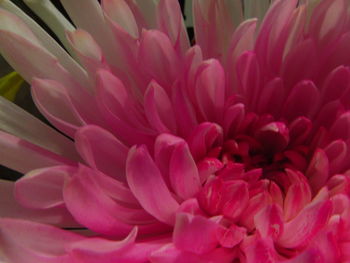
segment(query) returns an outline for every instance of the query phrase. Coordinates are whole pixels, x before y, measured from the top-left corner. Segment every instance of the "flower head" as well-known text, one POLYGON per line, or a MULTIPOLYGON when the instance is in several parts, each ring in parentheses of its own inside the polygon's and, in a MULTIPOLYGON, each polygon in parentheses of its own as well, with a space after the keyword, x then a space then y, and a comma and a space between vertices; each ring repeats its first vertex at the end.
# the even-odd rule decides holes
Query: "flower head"
POLYGON ((72 57, 11 2, 0 1, 0 51, 9 62, 32 86, 33 99, 43 114, 61 133, 55 131, 0 97, 0 142, 1 164, 25 174, 14 184, 1 180, 4 196, 14 191, 16 198, 5 203, 0 222, 0 237, 1 251, 10 262, 220 262, 287 262, 348 262, 350 258, 347 247, 350 241, 349 157, 350 121, 349 105, 350 83, 350 8, 347 0, 295 1, 276 0, 269 8, 269 1, 242 1, 193 0, 196 45, 190 46, 177 0, 146 1, 104 0, 101 5, 95 0, 60 0, 78 29, 62 16, 49 1, 25 1, 54 31, 72 57), (66 229, 81 229, 78 234, 66 229), (243 16, 260 18, 243 20, 243 16))

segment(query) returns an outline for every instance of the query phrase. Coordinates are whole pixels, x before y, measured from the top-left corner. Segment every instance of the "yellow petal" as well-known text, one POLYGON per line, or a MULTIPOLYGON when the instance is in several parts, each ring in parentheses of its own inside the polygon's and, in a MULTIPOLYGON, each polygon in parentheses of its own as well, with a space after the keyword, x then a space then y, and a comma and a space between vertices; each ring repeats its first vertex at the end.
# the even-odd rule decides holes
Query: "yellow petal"
POLYGON ((23 78, 16 72, 11 72, 0 79, 0 95, 3 96, 9 100, 14 101, 15 97, 21 86, 24 82, 23 78))

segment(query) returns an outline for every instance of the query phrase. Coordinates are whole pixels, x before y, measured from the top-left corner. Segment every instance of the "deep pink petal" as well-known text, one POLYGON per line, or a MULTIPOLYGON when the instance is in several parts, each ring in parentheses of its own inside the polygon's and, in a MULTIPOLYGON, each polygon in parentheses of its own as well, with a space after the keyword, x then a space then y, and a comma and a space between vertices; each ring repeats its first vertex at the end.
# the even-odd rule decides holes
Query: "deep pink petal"
POLYGON ((187 143, 182 143, 175 146, 175 147, 170 160, 169 169, 169 175, 171 184, 176 194, 181 197, 185 200, 195 196, 199 192, 201 185, 198 170, 195 162, 191 154, 187 143))
POLYGON ((204 217, 200 216, 193 216, 188 214, 182 213, 177 214, 175 227, 173 235, 173 241, 175 246, 180 249, 190 252, 198 254, 203 254, 208 252, 214 249, 218 244, 218 240, 216 234, 220 226, 213 221, 204 217))
POLYGON ((161 221, 168 224, 174 224, 175 216, 175 212, 179 206, 177 202, 172 196, 162 177, 161 173, 150 156, 145 146, 138 147, 133 147, 129 152, 126 167, 126 174, 129 187, 144 209, 152 215, 161 221))

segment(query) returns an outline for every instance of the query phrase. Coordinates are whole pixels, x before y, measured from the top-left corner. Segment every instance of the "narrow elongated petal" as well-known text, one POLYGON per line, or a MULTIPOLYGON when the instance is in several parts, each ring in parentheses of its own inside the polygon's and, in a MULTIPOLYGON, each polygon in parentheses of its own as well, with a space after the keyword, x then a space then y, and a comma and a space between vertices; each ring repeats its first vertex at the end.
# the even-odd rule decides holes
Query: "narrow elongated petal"
MULTIPOLYGON (((54 56, 58 58, 61 64, 70 72, 74 75, 80 84, 86 87, 92 87, 88 80, 86 73, 83 69, 53 38, 43 29, 31 18, 27 15, 19 8, 9 0, 5 0, 0 2, 0 6, 6 10, 12 13, 21 18, 21 19, 28 27, 33 33, 44 47, 51 52, 54 56)), ((21 32, 17 32, 21 35, 21 32)))
POLYGON ((78 158, 72 142, 27 112, 4 98, 0 97, 0 129, 6 132, 40 146, 46 149, 58 154, 74 160, 78 158))
POLYGON ((169 83, 173 83, 173 82, 178 76, 180 72, 181 66, 179 58, 174 49, 168 37, 163 33, 159 31, 153 30, 143 31, 141 36, 139 55, 139 60, 141 64, 146 70, 150 78, 156 80, 167 92, 169 88, 169 83))
POLYGON ((189 41, 185 26, 183 20, 180 7, 178 1, 174 0, 167 1, 161 0, 158 5, 157 12, 158 28, 159 26, 160 30, 167 34, 172 42, 176 50, 180 54, 184 54, 189 48, 189 41))
POLYGON ((155 164, 151 158, 145 146, 133 147, 129 152, 126 168, 127 181, 130 188, 144 209, 161 221, 168 224, 174 224, 175 216, 175 212, 179 205, 175 199, 172 196, 155 164))
POLYGON ((29 142, 4 132, 0 131, 0 163, 5 166, 18 172, 25 173, 35 169, 40 168, 64 164, 75 164, 73 162, 45 149, 33 144, 29 142))

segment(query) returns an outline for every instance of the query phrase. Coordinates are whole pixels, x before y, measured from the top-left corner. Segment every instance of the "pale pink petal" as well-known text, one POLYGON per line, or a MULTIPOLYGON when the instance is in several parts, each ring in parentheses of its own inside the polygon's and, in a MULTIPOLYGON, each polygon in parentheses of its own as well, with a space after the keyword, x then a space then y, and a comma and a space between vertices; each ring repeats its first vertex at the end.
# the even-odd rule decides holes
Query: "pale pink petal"
POLYGON ((122 0, 103 0, 102 3, 102 8, 106 15, 121 27, 134 38, 138 38, 139 33, 136 21, 132 12, 126 1, 122 0))
POLYGON ((144 96, 144 103, 145 113, 148 120, 152 127, 161 133, 166 132, 176 133, 176 125, 173 107, 171 103, 170 99, 164 89, 154 81, 149 84, 144 96))
POLYGON ((82 240, 84 237, 57 228, 28 221, 0 218, 0 242, 2 250, 5 255, 11 262, 18 263, 35 263, 39 262, 58 263, 79 263, 68 254, 67 245, 82 240), (33 242, 33 237, 35 237, 35 242, 33 242))
POLYGON ((58 166, 52 167, 39 169, 31 171, 24 176, 17 180, 15 184, 15 196, 19 203, 24 206, 28 208, 41 209, 46 209, 55 207, 64 206, 63 194, 62 194, 65 181, 69 178, 70 174, 76 169, 74 167, 64 166, 58 166))
POLYGON ((68 139, 24 110, 0 96, 0 129, 6 132, 35 144, 53 152, 73 160, 80 159, 78 157, 73 143, 68 139))
MULTIPOLYGON (((29 16, 13 3, 10 1, 2 1, 0 5, 4 9, 21 18, 21 22, 15 19, 16 23, 23 23, 23 21, 26 25, 45 48, 55 56, 63 66, 69 72, 73 75, 82 86, 91 87, 91 85, 88 80, 86 72, 83 69, 66 51, 65 49, 61 47, 59 43, 53 38, 36 22, 29 16)), ((23 33, 17 32, 21 35, 23 33)), ((14 28, 12 23, 11 27, 14 28)))
POLYGON ((20 205, 14 196, 15 186, 15 182, 0 180, 0 217, 2 218, 6 217, 11 218, 23 219, 46 224, 55 225, 61 227, 73 228, 77 228, 82 227, 72 217, 70 213, 63 207, 59 207, 47 209, 32 209, 26 208, 20 205))
POLYGON ((168 35, 175 48, 179 55, 184 54, 189 49, 190 45, 183 18, 179 4, 179 2, 175 0, 161 0, 158 5, 157 12, 158 28, 166 34, 168 35))
POLYGON ((238 81, 236 72, 232 70, 236 65, 239 55, 248 50, 253 49, 256 26, 256 19, 251 19, 243 22, 239 25, 233 34, 227 56, 226 61, 226 65, 225 69, 230 73, 226 75, 227 83, 227 88, 226 90, 228 94, 232 94, 233 92, 237 92, 238 81))
POLYGON ((93 0, 80 0, 74 1, 66 0, 62 0, 62 4, 72 20, 77 27, 85 30, 91 34, 97 42, 102 49, 109 63, 115 66, 119 60, 114 51, 115 43, 112 33, 106 23, 101 6, 97 1, 93 0), (84 6, 84 13, 81 12, 81 7, 84 6), (93 21, 93 23, 90 22, 93 21))
POLYGON ((177 202, 172 196, 162 177, 161 173, 150 156, 145 146, 138 147, 133 147, 129 152, 126 167, 126 174, 129 187, 144 209, 152 215, 162 222, 169 224, 174 224, 175 218, 175 212, 179 206, 177 202))
POLYGON ((78 130, 75 136, 75 143, 78 151, 84 160, 92 167, 108 175, 121 181, 122 182, 126 182, 125 175, 125 164, 127 156, 128 148, 121 142, 117 139, 109 132, 97 126, 89 125, 78 130))
POLYGON ((1 131, 0 132, 0 163, 5 166, 11 169, 15 170, 19 172, 24 173, 28 172, 34 169, 58 165, 65 164, 69 165, 74 164, 74 162, 38 146, 24 140, 1 131))
POLYGON ((180 60, 173 47, 168 37, 163 33, 159 31, 153 30, 149 30, 147 31, 143 31, 140 42, 140 46, 139 55, 138 59, 140 64, 148 75, 150 79, 155 79, 168 93, 170 86, 178 76, 180 74, 181 66, 180 60))
POLYGON ((96 71, 100 68, 108 68, 108 66, 106 65, 104 57, 100 48, 91 35, 87 32, 81 29, 76 30, 71 32, 67 32, 67 38, 70 44, 74 49, 75 53, 77 54, 80 61, 84 66, 84 67, 90 75, 90 77, 94 82, 96 71))
POLYGON ((77 111, 72 102, 65 87, 58 82, 52 80, 40 79, 34 79, 32 86, 33 97, 38 107, 47 118, 57 127, 72 138, 79 126, 81 126, 85 123, 77 111))

